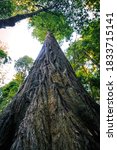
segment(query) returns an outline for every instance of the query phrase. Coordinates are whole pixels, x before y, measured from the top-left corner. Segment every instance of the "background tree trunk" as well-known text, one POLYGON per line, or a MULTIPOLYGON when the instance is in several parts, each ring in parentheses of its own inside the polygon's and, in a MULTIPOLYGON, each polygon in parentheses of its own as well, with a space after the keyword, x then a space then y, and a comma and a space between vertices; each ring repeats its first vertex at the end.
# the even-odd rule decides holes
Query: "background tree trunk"
POLYGON ((48 33, 45 41, 41 51, 36 60, 29 74, 22 86, 14 98, 11 104, 9 105, 1 116, 0 121, 0 149, 3 150, 64 150, 99 150, 99 105, 95 103, 84 89, 80 82, 76 77, 70 65, 52 34, 48 33))

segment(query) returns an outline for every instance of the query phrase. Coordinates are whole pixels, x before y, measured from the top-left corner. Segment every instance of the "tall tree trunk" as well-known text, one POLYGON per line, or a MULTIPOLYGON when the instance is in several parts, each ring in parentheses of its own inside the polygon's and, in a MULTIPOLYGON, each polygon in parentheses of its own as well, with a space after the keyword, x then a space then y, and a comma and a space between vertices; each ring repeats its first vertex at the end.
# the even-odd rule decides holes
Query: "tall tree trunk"
POLYGON ((0 149, 3 150, 67 150, 99 150, 99 105, 95 103, 84 89, 75 75, 70 65, 52 34, 48 33, 45 41, 41 51, 36 60, 28 76, 20 89, 14 98, 11 104, 9 105, 1 116, 0 121, 0 149))

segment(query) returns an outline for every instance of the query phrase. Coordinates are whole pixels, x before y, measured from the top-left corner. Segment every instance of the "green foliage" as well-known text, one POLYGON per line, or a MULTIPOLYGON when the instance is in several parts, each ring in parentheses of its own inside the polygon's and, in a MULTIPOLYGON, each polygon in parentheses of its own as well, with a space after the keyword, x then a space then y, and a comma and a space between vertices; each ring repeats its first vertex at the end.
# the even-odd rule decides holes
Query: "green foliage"
POLYGON ((10 62, 11 58, 9 57, 5 51, 1 50, 0 51, 0 64, 4 64, 8 62, 10 62))
POLYGON ((90 24, 83 29, 82 32, 82 38, 81 38, 73 43, 72 44, 68 49, 66 55, 78 77, 84 85, 84 86, 89 93, 97 100, 99 100, 100 76, 99 78, 100 67, 99 63, 100 59, 100 35, 99 20, 95 20, 91 22, 90 23, 90 24))
POLYGON ((3 64, 7 63, 11 61, 11 58, 8 56, 7 51, 7 47, 5 42, 4 44, 1 40, 0 42, 0 65, 3 64))
POLYGON ((7 56, 6 52, 0 49, 0 65, 6 63, 7 61, 7 56))
POLYGON ((87 6, 91 9, 98 11, 100 10, 100 0, 84 0, 87 2, 85 2, 87 6))
POLYGON ((25 13, 32 12, 37 10, 37 7, 35 5, 38 3, 34 0, 12 0, 14 4, 16 7, 16 9, 14 11, 14 15, 19 14, 25 13))
POLYGON ((26 77, 29 71, 32 66, 33 62, 33 59, 31 57, 27 56, 24 56, 20 58, 15 62, 15 66, 14 66, 17 72, 20 73, 21 76, 26 77))
POLYGON ((0 49, 0 59, 5 58, 7 55, 4 51, 0 49))
POLYGON ((7 64, 11 62, 11 58, 9 57, 7 52, 6 49, 7 49, 6 44, 4 44, 1 40, 0 43, 0 85, 3 84, 4 84, 5 76, 6 76, 6 72, 4 68, 5 64, 7 64))
POLYGON ((14 96, 18 90, 19 86, 19 82, 18 84, 17 80, 14 80, 12 81, 1 88, 0 104, 0 112, 9 104, 14 96))
POLYGON ((15 79, 14 80, 19 84, 17 85, 21 85, 23 82, 25 78, 25 76, 21 73, 23 72, 19 72, 15 74, 14 77, 15 79))
MULTIPOLYGON (((99 52, 100 46, 100 21, 101 20, 97 19, 92 21, 87 25, 89 26, 84 27, 82 31, 82 36, 84 40, 83 42, 83 46, 88 49, 93 49, 94 53, 95 51, 97 55, 97 52, 99 56, 99 54, 100 50, 99 52)), ((99 57, 98 58, 99 60, 99 57)))
POLYGON ((4 108, 8 107, 7 106, 11 101, 14 96, 17 92, 20 86, 23 82, 31 67, 33 63, 33 59, 27 56, 23 56, 25 57, 19 58, 16 62, 15 67, 18 72, 14 75, 14 79, 10 82, 4 86, 2 88, 1 86, 0 93, 0 113, 4 108))
POLYGON ((68 25, 68 22, 67 22, 65 17, 60 13, 55 12, 53 13, 48 13, 44 12, 39 15, 32 18, 32 20, 30 20, 30 25, 33 26, 34 30, 33 31, 33 36, 37 37, 39 40, 39 41, 43 42, 48 31, 51 31, 55 36, 58 41, 59 41, 65 38, 69 39, 72 32, 73 32, 72 28, 68 25))
POLYGON ((12 16, 13 13, 15 9, 15 5, 13 4, 12 0, 2 0, 4 1, 0 1, 0 19, 4 18, 4 19, 9 17, 12 16))
POLYGON ((7 105, 11 102, 13 97, 14 97, 22 83, 23 83, 24 79, 24 78, 21 73, 18 73, 14 75, 14 79, 10 82, 4 86, 0 88, 0 112, 4 110, 3 109, 7 107, 7 105))
POLYGON ((43 41, 46 33, 47 33, 48 30, 52 31, 57 39, 60 40, 66 37, 70 38, 69 37, 73 31, 73 30, 79 33, 81 33, 82 28, 86 26, 91 22, 89 21, 95 19, 95 18, 99 18, 99 0, 96 0, 95 2, 92 0, 84 0, 86 1, 78 0, 70 0, 72 1, 66 0, 57 0, 59 1, 52 0, 46 1, 48 0, 37 0, 36 2, 45 7, 52 6, 54 7, 51 10, 47 11, 44 12, 34 17, 33 18, 30 22, 31 26, 35 27, 34 28, 33 35, 39 39, 41 41, 43 41), (93 18, 89 17, 89 14, 92 14, 93 18))
MULTIPOLYGON (((94 0, 57 0, 24 0, 26 1, 20 0, 8 0, 4 2, 1 2, 2 5, 0 5, 1 11, 1 17, 4 18, 19 14, 25 14, 29 13, 34 12, 43 8, 45 8, 43 12, 47 13, 47 15, 48 17, 48 12, 52 12, 51 13, 56 15, 61 14, 64 16, 67 22, 75 31, 80 32, 83 26, 84 26, 90 22, 91 18, 90 16, 89 18, 89 14, 93 14, 93 18, 92 19, 99 17, 99 0, 94 1, 94 0), (49 8, 47 11, 46 8, 49 8), (5 11, 2 11, 3 10, 5 11)), ((55 22, 56 24, 56 20, 54 18, 55 22)), ((49 18, 47 17, 45 18, 48 18, 49 21, 49 18)), ((52 23, 53 25, 53 20, 52 23)))

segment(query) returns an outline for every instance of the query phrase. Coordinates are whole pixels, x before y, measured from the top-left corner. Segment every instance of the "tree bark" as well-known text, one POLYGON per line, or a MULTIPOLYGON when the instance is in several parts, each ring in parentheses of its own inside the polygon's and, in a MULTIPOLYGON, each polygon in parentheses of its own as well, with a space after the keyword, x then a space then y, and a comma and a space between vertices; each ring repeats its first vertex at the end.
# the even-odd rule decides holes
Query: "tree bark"
POLYGON ((0 149, 3 150, 67 150, 99 150, 99 124, 99 105, 95 103, 85 90, 79 81, 76 77, 71 66, 64 55, 55 39, 51 33, 48 33, 45 41, 41 51, 36 60, 28 76, 20 89, 14 98, 11 104, 9 105, 1 116, 0 121, 0 149))

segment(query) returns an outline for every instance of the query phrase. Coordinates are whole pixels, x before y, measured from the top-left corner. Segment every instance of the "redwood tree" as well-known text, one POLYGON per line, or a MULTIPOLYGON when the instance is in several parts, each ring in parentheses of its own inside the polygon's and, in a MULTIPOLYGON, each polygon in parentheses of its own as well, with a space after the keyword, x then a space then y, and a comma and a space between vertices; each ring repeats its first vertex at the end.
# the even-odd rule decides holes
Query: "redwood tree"
POLYGON ((64 150, 99 150, 99 105, 90 97, 76 77, 74 72, 64 54, 61 50, 58 44, 52 34, 48 33, 45 41, 43 45, 42 49, 35 62, 28 76, 21 87, 9 106, 6 108, 0 118, 0 149, 3 150, 64 150))

